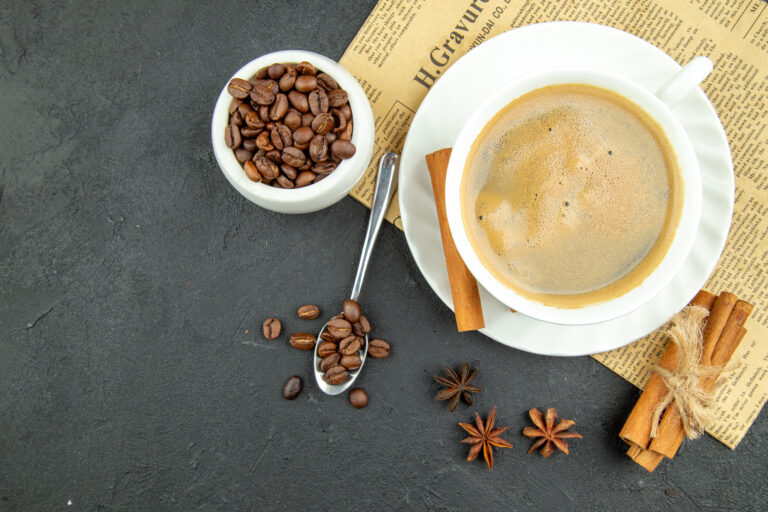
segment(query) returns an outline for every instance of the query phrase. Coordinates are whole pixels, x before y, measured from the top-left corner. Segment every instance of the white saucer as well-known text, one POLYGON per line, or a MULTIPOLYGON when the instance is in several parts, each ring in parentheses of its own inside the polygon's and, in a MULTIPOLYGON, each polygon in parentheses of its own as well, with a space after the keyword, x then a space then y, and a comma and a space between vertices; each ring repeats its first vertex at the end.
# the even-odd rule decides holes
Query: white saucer
MULTIPOLYGON (((446 305, 453 307, 431 184, 424 157, 429 153, 452 145, 463 123, 483 100, 495 92, 500 85, 527 73, 552 66, 584 65, 622 74, 654 92, 681 67, 674 60, 656 47, 635 36, 606 26, 577 22, 550 22, 518 28, 497 36, 474 49, 455 63, 432 87, 415 115, 405 142, 400 163, 399 190, 400 213, 407 241, 417 264, 429 284, 446 305)), ((714 268, 723 249, 731 223, 734 195, 734 175, 727 138, 715 110, 701 89, 695 89, 673 111, 690 136, 701 168, 703 192, 702 220, 691 253, 674 279, 649 303, 628 315, 603 323, 580 326, 566 326, 547 323, 510 311, 481 287, 480 291, 486 326, 481 332, 500 343, 529 352, 547 355, 572 356, 598 353, 618 348, 644 336, 661 326, 676 312, 683 308, 703 285, 714 268)))

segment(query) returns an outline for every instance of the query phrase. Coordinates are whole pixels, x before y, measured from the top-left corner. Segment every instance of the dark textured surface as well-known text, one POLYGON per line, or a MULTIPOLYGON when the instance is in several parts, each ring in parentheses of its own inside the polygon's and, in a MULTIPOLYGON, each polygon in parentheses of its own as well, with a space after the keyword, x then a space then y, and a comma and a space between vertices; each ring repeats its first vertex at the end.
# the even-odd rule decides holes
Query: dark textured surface
POLYGON ((297 216, 276 215, 251 205, 229 186, 214 161, 209 140, 210 113, 224 81, 245 62, 268 51, 311 47, 337 60, 376 2, 276 2, 27 2, 13 0, 0 4, 0 498, 0 510, 361 510, 765 510, 768 418, 763 414, 734 453, 710 437, 685 445, 679 457, 650 476, 627 459, 617 433, 639 391, 590 358, 546 358, 508 349, 477 334, 456 334, 451 315, 426 284, 412 260, 402 233, 388 224, 383 228, 363 295, 377 335, 393 342, 391 358, 368 363, 361 381, 371 397, 368 408, 355 411, 345 399, 322 396, 311 380, 309 354, 288 347, 287 333, 318 328, 321 322, 296 320, 294 310, 308 301, 334 312, 351 285, 368 211, 349 197, 321 213, 297 216), (500 423, 512 426, 506 436, 516 448, 498 453, 493 473, 480 462, 467 463, 457 422, 470 420, 475 409, 462 406, 453 415, 432 398, 437 389, 430 376, 446 364, 458 365, 467 359, 480 368, 476 406, 483 416, 496 404, 500 423), (572 443, 571 455, 545 459, 525 453, 530 442, 519 434, 529 407, 557 407, 585 437, 572 443), (284 319, 286 334, 269 343, 260 336, 261 321, 272 314, 284 319), (304 376, 306 388, 295 402, 281 399, 282 384, 292 373, 304 376))

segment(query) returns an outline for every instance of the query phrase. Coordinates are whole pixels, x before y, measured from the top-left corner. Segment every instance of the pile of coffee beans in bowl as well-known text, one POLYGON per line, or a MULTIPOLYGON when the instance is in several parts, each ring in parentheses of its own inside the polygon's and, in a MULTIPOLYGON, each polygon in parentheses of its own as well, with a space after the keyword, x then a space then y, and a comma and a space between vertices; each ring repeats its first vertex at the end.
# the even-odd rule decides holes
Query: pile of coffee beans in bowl
POLYGON ((309 62, 294 63, 275 63, 261 69, 250 79, 233 78, 226 89, 233 98, 229 108, 229 121, 225 131, 225 143, 231 149, 250 180, 279 188, 301 188, 320 181, 336 169, 340 162, 355 155, 356 149, 352 142, 353 118, 347 92, 341 88, 333 77, 317 69, 309 62))

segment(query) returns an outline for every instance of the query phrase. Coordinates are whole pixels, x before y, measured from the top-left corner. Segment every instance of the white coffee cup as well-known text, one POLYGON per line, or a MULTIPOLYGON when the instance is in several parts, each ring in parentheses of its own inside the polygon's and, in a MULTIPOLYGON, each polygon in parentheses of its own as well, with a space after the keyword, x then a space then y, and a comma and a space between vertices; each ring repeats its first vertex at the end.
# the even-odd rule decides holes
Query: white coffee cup
POLYGON ((702 197, 700 170, 690 139, 670 109, 712 71, 712 62, 705 57, 697 57, 677 73, 655 94, 634 82, 612 73, 585 67, 565 67, 551 68, 526 75, 506 85, 496 94, 484 102, 463 127, 454 144, 447 172, 446 185, 446 209, 450 229, 459 253, 478 282, 501 302, 523 314, 548 322, 572 325, 592 324, 613 319, 629 313, 648 302, 668 284, 681 267, 691 250, 700 221, 702 197), (607 301, 576 308, 563 308, 546 305, 522 296, 495 278, 481 261, 470 242, 464 226, 460 197, 461 182, 470 148, 488 122, 511 102, 525 94, 543 87, 557 84, 587 84, 610 90, 624 97, 638 106, 659 124, 676 155, 683 184, 683 203, 681 216, 671 244, 661 262, 640 285, 619 296, 607 301))

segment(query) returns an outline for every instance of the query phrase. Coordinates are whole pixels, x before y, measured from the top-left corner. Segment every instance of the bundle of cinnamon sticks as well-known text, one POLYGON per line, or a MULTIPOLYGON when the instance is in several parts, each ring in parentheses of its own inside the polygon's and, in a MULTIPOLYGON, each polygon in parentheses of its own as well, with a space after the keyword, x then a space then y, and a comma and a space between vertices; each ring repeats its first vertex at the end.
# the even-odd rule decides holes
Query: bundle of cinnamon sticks
MULTIPOLYGON (((633 460, 651 473, 664 458, 672 458, 686 437, 685 426, 674 403, 668 406, 661 415, 655 430, 655 437, 650 437, 654 427, 654 414, 659 404, 668 392, 667 384, 658 373, 653 373, 619 435, 630 446, 627 453, 633 460)), ((708 367, 721 368, 726 365, 746 333, 743 325, 752 310, 752 305, 745 301, 739 299, 732 293, 724 292, 717 296, 702 289, 689 305, 703 307, 710 312, 702 332, 703 343, 699 365, 708 367)), ((678 364, 678 346, 670 341, 657 366, 674 372, 678 364)), ((699 380, 700 389, 710 393, 718 378, 716 374, 703 377, 699 380)))

